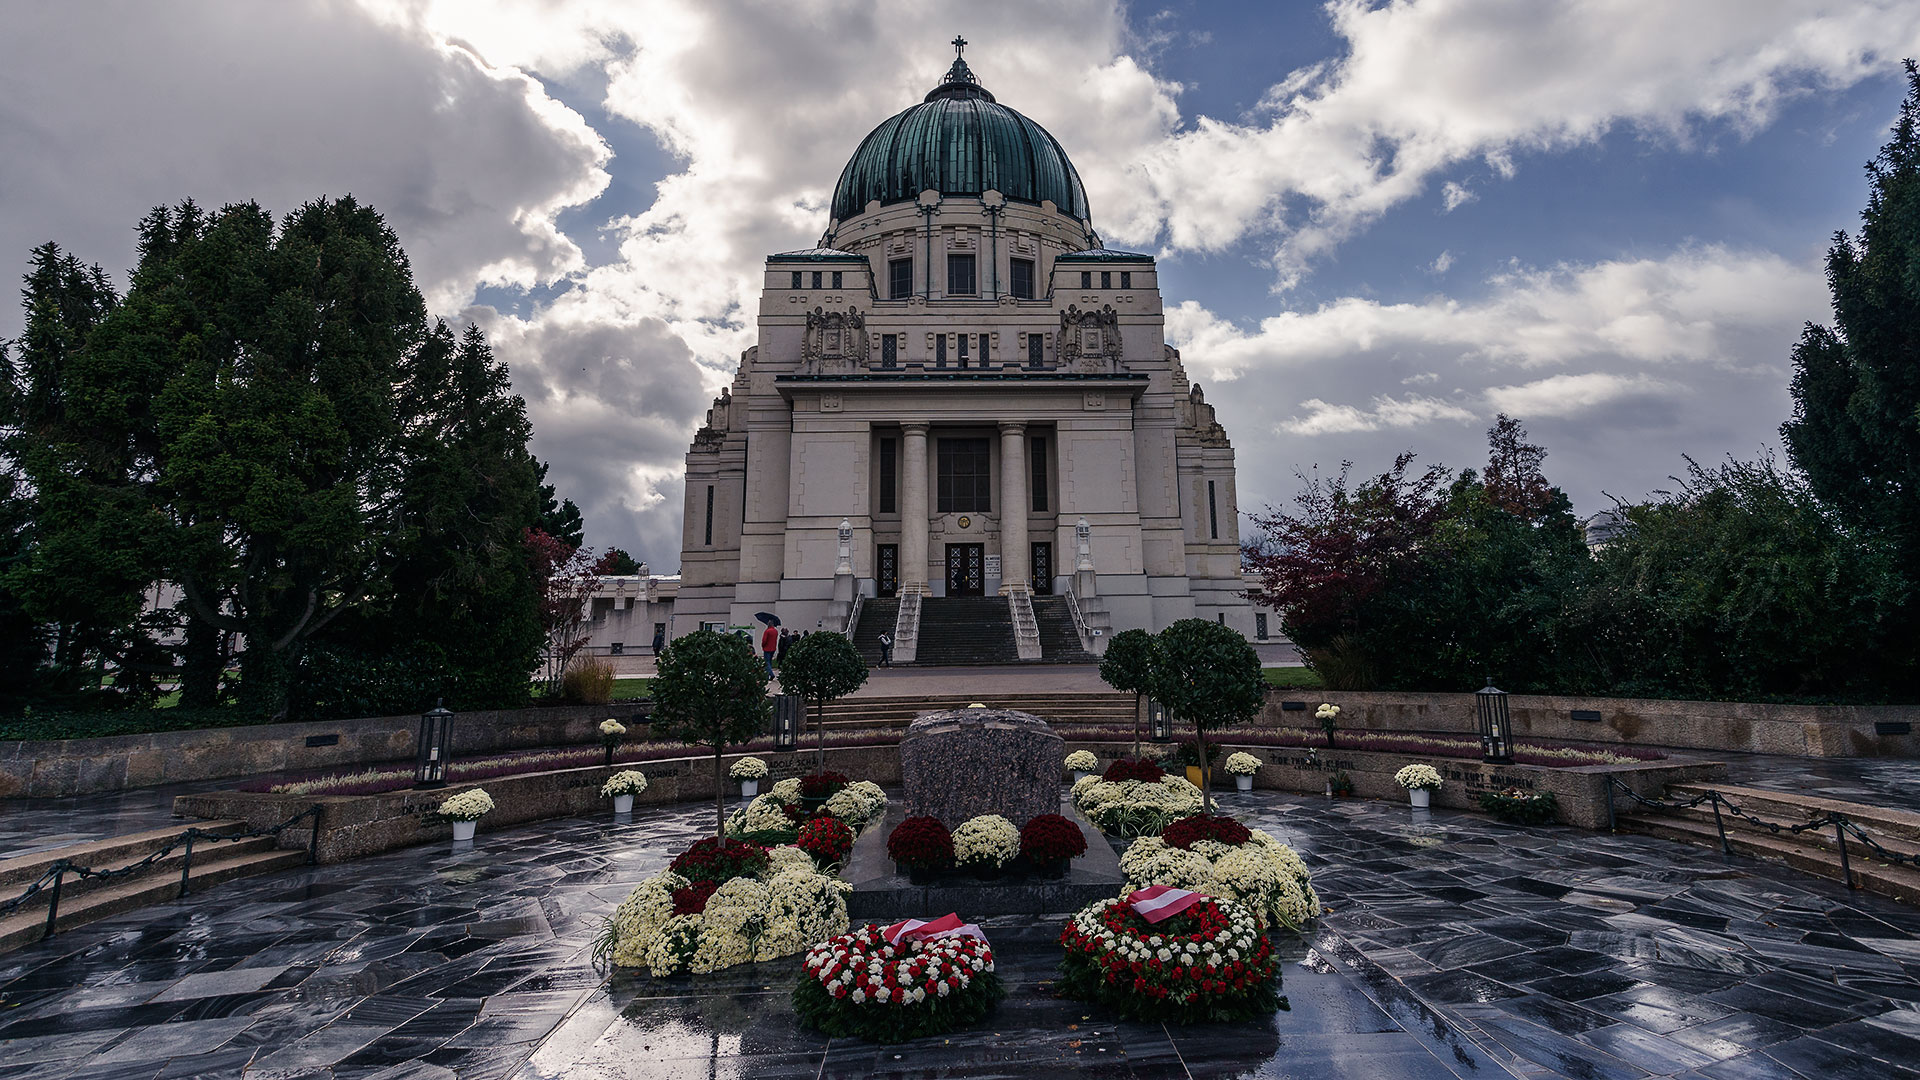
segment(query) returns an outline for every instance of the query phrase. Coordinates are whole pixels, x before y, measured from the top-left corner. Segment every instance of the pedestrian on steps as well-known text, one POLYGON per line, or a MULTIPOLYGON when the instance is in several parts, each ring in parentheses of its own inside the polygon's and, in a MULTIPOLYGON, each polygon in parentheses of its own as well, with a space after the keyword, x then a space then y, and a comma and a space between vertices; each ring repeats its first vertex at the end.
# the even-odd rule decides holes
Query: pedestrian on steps
POLYGON ((879 636, 878 641, 881 652, 881 666, 890 668, 893 644, 892 638, 883 631, 879 636))
POLYGON ((781 643, 781 636, 779 628, 770 624, 764 628, 761 638, 761 648, 764 656, 769 682, 774 678, 775 662, 781 643))

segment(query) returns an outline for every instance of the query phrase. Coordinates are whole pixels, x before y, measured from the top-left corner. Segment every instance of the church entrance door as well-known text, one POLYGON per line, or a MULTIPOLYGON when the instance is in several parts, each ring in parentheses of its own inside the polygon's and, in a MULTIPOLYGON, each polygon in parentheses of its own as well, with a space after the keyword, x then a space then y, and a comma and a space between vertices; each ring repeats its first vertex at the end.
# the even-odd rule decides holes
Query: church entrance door
POLYGON ((946 569, 945 596, 984 596, 984 545, 979 543, 946 544, 946 569))

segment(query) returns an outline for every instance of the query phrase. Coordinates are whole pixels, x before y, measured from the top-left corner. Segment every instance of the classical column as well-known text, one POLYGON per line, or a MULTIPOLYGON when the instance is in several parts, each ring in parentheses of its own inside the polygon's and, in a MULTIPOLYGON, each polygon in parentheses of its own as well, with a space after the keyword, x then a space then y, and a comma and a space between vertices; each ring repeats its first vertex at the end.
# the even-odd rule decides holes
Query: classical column
POLYGON ((902 591, 913 590, 925 592, 928 581, 927 574, 930 512, 928 490, 927 422, 903 423, 902 532, 900 582, 902 591))
POLYGON ((1001 588, 1004 593, 1009 585, 1029 585, 1031 578, 1031 551, 1028 538, 1027 452, 1023 422, 1002 421, 999 426, 1001 439, 1000 529, 1002 565, 1001 588))

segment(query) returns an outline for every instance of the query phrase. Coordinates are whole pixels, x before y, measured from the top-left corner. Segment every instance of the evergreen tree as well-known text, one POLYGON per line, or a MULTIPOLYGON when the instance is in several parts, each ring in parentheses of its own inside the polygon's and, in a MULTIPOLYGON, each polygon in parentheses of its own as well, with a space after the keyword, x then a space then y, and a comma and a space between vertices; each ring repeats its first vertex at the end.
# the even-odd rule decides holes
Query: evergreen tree
POLYGON ((535 460, 539 485, 540 513, 536 528, 576 550, 584 545, 584 531, 582 515, 571 499, 559 500, 554 485, 546 483, 548 463, 535 460))
POLYGON ((1920 560, 1920 71, 1911 59, 1905 63, 1909 88, 1890 140, 1867 167, 1871 193, 1857 237, 1837 232, 1826 263, 1835 322, 1831 328, 1808 324, 1793 351, 1795 415, 1781 429, 1792 460, 1805 472, 1813 493, 1842 512, 1849 521, 1888 537, 1909 569, 1920 560))

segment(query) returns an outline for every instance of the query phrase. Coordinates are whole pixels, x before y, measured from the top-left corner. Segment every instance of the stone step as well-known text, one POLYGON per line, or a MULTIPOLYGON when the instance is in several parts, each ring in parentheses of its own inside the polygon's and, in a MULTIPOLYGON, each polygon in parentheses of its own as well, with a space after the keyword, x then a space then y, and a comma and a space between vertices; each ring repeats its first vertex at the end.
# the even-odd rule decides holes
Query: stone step
MULTIPOLYGON (((77 895, 64 885, 55 928, 63 930, 139 908, 175 900, 179 896, 180 880, 177 863, 169 872, 158 866, 151 872, 108 884, 77 895)), ((230 880, 305 865, 308 854, 303 850, 231 850, 236 845, 219 845, 229 850, 209 851, 205 857, 197 847, 189 885, 194 892, 230 880)), ((0 921, 0 953, 43 939, 47 904, 43 894, 0 921)))
POLYGON ((94 868, 118 868, 167 846, 190 828, 196 827, 205 832, 229 833, 244 830, 245 824, 239 821, 220 820, 187 823, 34 852, 0 861, 0 892, 7 886, 23 886, 40 877, 54 863, 63 859, 94 868))
POLYGON ((1738 786, 1691 784, 1675 784, 1669 788, 1669 799, 1688 799, 1716 789, 1727 799, 1757 816, 1787 822, 1798 823, 1830 813, 1839 813, 1879 837, 1884 836, 1920 844, 1920 813, 1801 794, 1738 786))
MULTIPOLYGON (((1836 881, 1842 880, 1838 852, 1804 841, 1804 837, 1778 836, 1762 831, 1728 829, 1727 845, 1734 854, 1783 863, 1806 873, 1836 881)), ((1854 886, 1910 904, 1920 904, 1920 871, 1871 860, 1865 848, 1850 841, 1848 848, 1854 886)), ((1649 815, 1624 816, 1617 819, 1617 831, 1666 839, 1708 848, 1718 854, 1720 842, 1709 812, 1708 820, 1649 815)))

